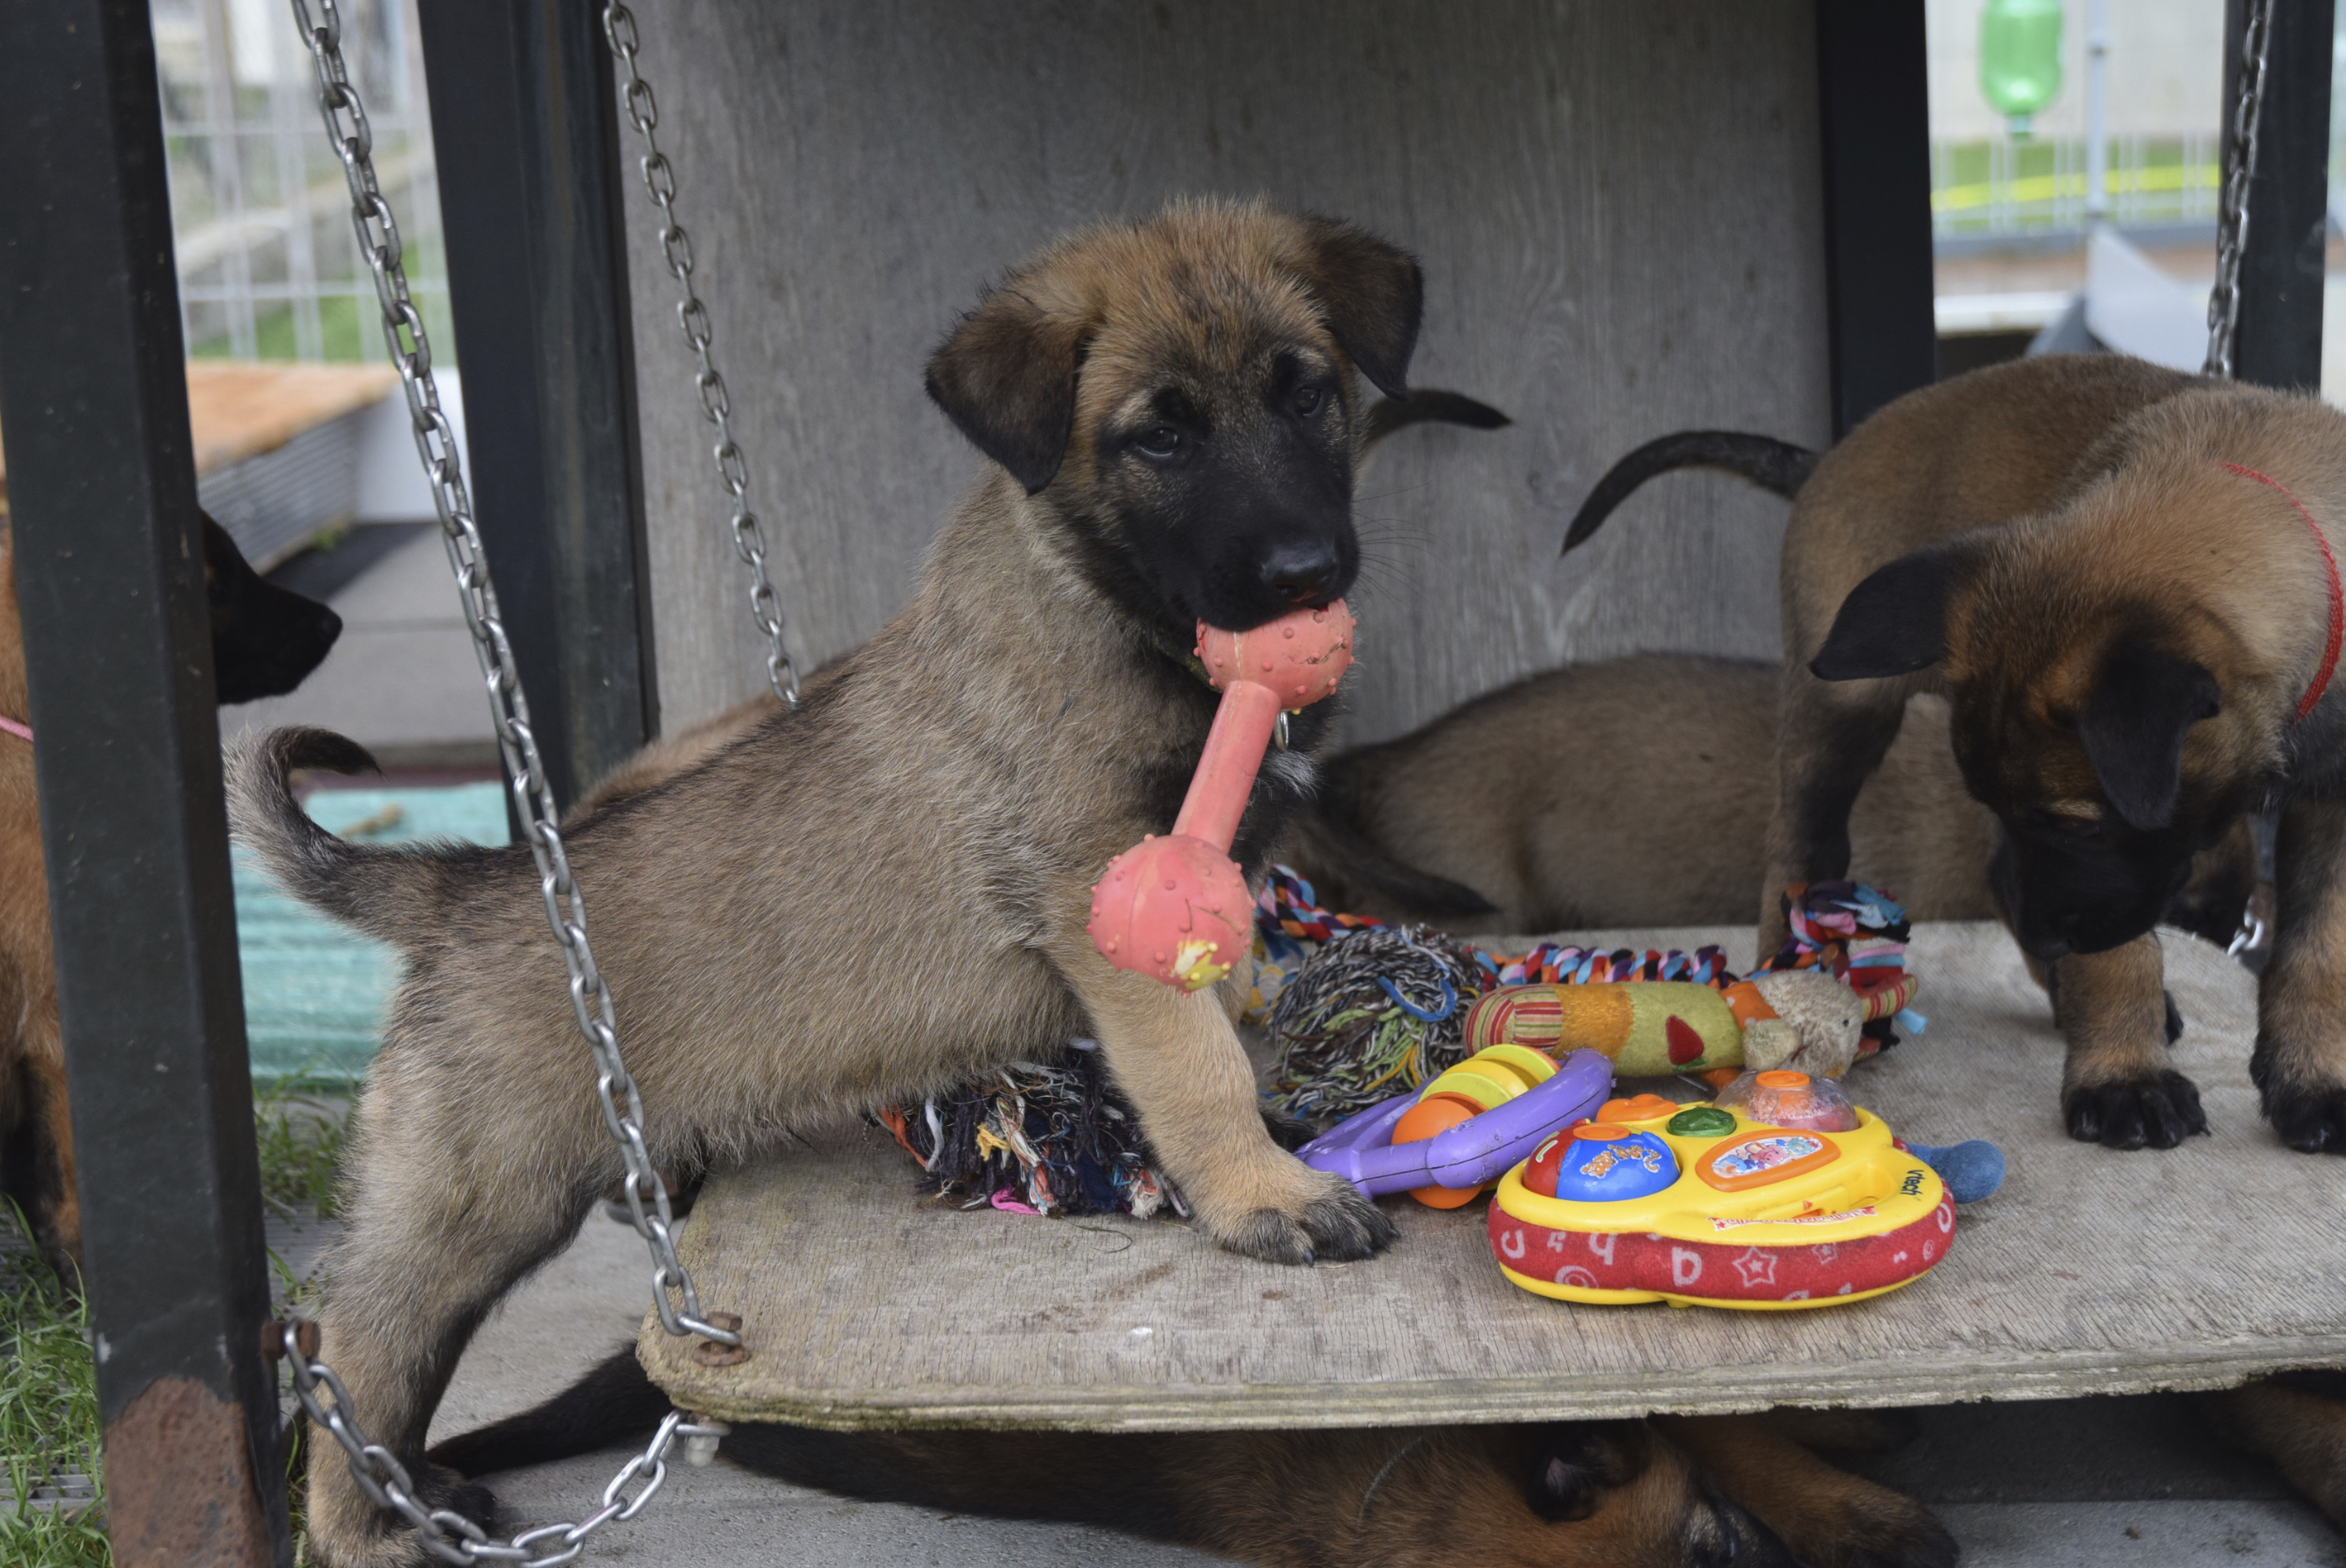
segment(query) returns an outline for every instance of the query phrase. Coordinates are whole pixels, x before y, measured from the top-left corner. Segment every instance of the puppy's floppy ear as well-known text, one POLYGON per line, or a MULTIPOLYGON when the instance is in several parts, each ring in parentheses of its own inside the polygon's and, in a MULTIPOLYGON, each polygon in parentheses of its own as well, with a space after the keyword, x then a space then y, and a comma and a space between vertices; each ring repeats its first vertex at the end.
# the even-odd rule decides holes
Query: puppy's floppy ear
POLYGON ((1539 1516, 1552 1523, 1585 1519, 1598 1509, 1605 1492, 1634 1480, 1652 1459, 1644 1429, 1635 1423, 1589 1422, 1531 1427, 1524 1453, 1523 1483, 1527 1503, 1539 1516))
POLYGON ((1912 673, 1940 662, 1945 655, 1945 613, 1954 589, 1970 572, 1973 551, 1966 544, 1952 540, 1904 556, 1880 568, 1851 590, 1838 611, 1829 635, 1809 666, 1814 675, 1828 681, 1887 677, 1912 673))
POLYGON ((1059 470, 1072 433, 1076 376, 1085 337, 1084 323, 1047 312, 1008 284, 987 296, 931 358, 924 381, 930 397, 980 449, 1009 471, 1030 495, 1046 486, 1059 470))
POLYGON ((1301 269, 1333 332, 1348 356, 1381 392, 1394 399, 1407 397, 1407 372, 1422 320, 1424 286, 1420 266, 1410 254, 1349 225, 1327 218, 1304 218, 1305 242, 1301 269))
POLYGON ((2126 636, 2114 643, 2105 660, 2094 692, 2078 722, 2078 732, 2106 795, 2125 821, 2137 830, 2166 829, 2172 821, 2181 787, 2181 758, 2186 738, 2192 725, 2221 711, 2221 689, 2208 669, 2140 636, 2126 636))

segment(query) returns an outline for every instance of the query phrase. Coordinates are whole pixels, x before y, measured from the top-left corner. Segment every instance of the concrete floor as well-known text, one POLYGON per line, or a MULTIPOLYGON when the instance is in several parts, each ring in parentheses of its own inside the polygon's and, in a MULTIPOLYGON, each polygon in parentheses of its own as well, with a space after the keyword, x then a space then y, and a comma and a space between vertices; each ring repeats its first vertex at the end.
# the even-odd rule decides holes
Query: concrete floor
MULTIPOLYGON (((2268 1568, 2346 1568, 2346 1540, 2262 1468, 2222 1452, 2200 1431, 2187 1399, 2160 1397, 1958 1407, 1922 1412, 1918 1440, 1899 1453, 1863 1461, 1864 1472, 1928 1502, 1957 1536, 1971 1568, 2177 1568, 2222 1561, 2268 1568)), ((586 1560, 649 1565, 722 1563, 730 1568, 922 1568, 926 1565, 1167 1568, 1218 1560, 1086 1529, 989 1521, 907 1507, 853 1502, 748 1476, 720 1462, 705 1470, 674 1466, 664 1492, 636 1520, 601 1531, 586 1560)), ((486 709, 435 530, 364 540, 379 558, 329 596, 349 627, 328 664, 294 696, 230 711, 223 728, 301 721, 334 727, 381 750, 388 763, 437 768, 491 757, 486 709)), ((433 1428, 435 1439, 530 1407, 634 1335, 647 1302, 648 1262, 632 1229, 595 1216, 571 1248, 521 1287, 487 1323, 465 1354, 433 1428)), ((511 1528, 586 1516, 626 1454, 618 1451, 494 1478, 511 1528)), ((272 1226, 272 1245, 298 1275, 311 1270, 331 1226, 272 1226)))

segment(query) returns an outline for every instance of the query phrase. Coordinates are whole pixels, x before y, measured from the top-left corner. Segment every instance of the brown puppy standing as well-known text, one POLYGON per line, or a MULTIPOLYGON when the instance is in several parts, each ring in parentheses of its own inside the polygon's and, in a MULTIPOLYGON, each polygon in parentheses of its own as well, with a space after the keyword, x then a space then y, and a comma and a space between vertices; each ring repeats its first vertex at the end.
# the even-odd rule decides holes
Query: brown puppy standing
MULTIPOLYGON (((2311 401, 2188 376, 2119 357, 2045 357, 1972 373, 1898 399, 1801 476, 1802 458, 1759 438, 1705 435, 1683 460, 1640 453, 1621 467, 1727 466, 1797 495, 1781 558, 1786 671, 1767 886, 1838 873, 1847 864, 1850 803, 1896 737, 1909 695, 1942 691, 1952 701, 1954 747, 1969 790, 1996 813, 2003 830, 1996 890, 2022 947, 2049 971, 2068 1051, 2063 1104, 2072 1135, 2122 1148, 2169 1147, 2205 1126, 2195 1086, 2166 1065, 2159 952, 2150 929, 2193 857, 2268 799, 2282 805, 2277 951, 2263 977, 2255 1075, 2267 1117, 2293 1149, 2346 1152, 2346 808, 2339 701, 2318 703, 2333 617, 2325 562, 2327 520, 2346 507, 2346 419, 2311 401)), ((1640 474, 1600 487, 1567 543, 1581 540, 1640 474)))
MULTIPOLYGON (((1257 1113, 1253 1074, 1219 997, 1180 993, 1105 964, 1085 933, 1091 884, 1113 853, 1172 820, 1217 703, 1182 662, 1197 619, 1242 629, 1344 592, 1359 559, 1349 503, 1363 418, 1354 372, 1398 394, 1417 330, 1422 281, 1409 257, 1347 226, 1244 206, 1198 204, 1061 243, 987 297, 930 362, 931 395, 993 461, 936 543, 915 601, 795 712, 775 715, 693 768, 579 821, 566 835, 647 1110, 650 1150, 664 1165, 747 1157, 800 1125, 963 1081, 1046 1040, 1094 1035, 1206 1231, 1226 1246, 1280 1263, 1367 1256, 1391 1237, 1391 1224, 1346 1183, 1304 1167, 1272 1143, 1257 1113), (904 952, 925 954, 919 984, 904 983, 904 952)), ((363 753, 332 736, 297 730, 264 738, 233 768, 233 818, 292 891, 403 947, 408 967, 358 1117, 345 1240, 332 1258, 324 1342, 373 1440, 413 1456, 463 1344, 513 1281, 563 1244, 620 1167, 585 1084, 534 867, 524 849, 362 849, 328 836, 294 808, 283 777, 296 765, 363 766, 363 753)), ((338 1464, 310 1478, 313 1539, 332 1568, 419 1561, 414 1536, 378 1515, 338 1464)), ((1237 850, 1254 863, 1308 778, 1324 714, 1312 708, 1262 773, 1237 850)), ((434 1500, 459 1495, 447 1475, 425 1472, 434 1500)), ((751 1346, 784 1329, 750 1320, 751 1346)))
MULTIPOLYGON (((69 1275, 79 1264, 81 1243, 76 1175, 56 997, 31 736, 18 733, 29 708, 9 531, 0 510, 0 1187, 23 1209, 46 1255, 69 1275)), ((217 692, 223 706, 291 692, 325 657, 341 631, 340 618, 327 606, 270 584, 253 572, 224 530, 206 515, 201 521, 217 692)))

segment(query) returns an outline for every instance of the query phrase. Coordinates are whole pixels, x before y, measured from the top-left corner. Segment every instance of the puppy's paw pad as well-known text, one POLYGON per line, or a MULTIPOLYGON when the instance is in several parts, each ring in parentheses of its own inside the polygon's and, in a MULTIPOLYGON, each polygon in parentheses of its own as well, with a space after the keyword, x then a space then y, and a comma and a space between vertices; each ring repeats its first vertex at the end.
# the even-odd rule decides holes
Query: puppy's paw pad
POLYGON ((1371 1256, 1392 1243, 1399 1234, 1393 1219, 1346 1183, 1326 1195, 1315 1199, 1305 1208, 1302 1222, 1318 1261, 1347 1261, 1371 1256))
POLYGON ((2196 1086, 2180 1073, 2167 1071, 2143 1077, 2077 1086, 2064 1095, 2064 1118, 2071 1137, 2118 1149, 2176 1148, 2186 1136, 2207 1134, 2208 1126, 2196 1086))
POLYGON ((2269 1085, 2262 1097, 2264 1114, 2282 1140, 2291 1149, 2301 1152, 2346 1154, 2346 1089, 2337 1087, 2293 1090, 2269 1085))

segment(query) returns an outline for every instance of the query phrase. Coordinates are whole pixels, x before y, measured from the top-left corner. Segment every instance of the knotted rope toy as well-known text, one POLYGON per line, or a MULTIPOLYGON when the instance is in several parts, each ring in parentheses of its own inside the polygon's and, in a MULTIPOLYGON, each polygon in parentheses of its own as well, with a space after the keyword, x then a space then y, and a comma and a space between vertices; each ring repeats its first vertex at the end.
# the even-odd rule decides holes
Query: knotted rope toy
POLYGON ((1112 860, 1094 889, 1088 932, 1110 963, 1192 992, 1220 982, 1249 953, 1254 940, 1253 897, 1228 852, 1261 762, 1282 712, 1301 709, 1330 695, 1351 662, 1354 619, 1339 601, 1323 608, 1296 611, 1244 633, 1198 626, 1196 653, 1222 699, 1180 814, 1168 836, 1150 835, 1112 860))

